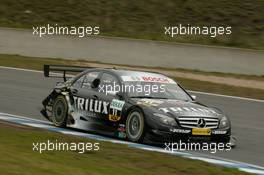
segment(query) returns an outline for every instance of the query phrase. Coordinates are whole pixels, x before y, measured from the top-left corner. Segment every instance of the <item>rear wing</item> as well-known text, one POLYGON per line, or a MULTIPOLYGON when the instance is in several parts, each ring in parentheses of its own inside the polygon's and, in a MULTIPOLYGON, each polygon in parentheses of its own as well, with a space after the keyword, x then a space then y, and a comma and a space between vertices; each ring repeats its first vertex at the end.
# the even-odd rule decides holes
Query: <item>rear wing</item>
POLYGON ((67 80, 66 77, 67 79, 66 75, 70 73, 80 73, 88 69, 95 68, 93 67, 87 67, 75 66, 59 65, 44 65, 43 70, 44 72, 44 76, 47 77, 60 77, 62 76, 65 82, 67 80))

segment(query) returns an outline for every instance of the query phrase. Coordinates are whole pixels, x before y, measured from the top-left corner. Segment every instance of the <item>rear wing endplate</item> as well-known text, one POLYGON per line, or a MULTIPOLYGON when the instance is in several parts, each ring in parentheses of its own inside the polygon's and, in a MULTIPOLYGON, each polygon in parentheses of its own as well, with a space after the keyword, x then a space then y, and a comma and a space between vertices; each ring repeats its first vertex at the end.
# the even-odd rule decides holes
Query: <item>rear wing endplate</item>
POLYGON ((47 77, 61 77, 61 74, 65 82, 67 77, 66 78, 67 73, 79 73, 91 68, 94 68, 92 67, 87 67, 75 66, 59 65, 44 65, 43 69, 44 73, 44 76, 47 77))

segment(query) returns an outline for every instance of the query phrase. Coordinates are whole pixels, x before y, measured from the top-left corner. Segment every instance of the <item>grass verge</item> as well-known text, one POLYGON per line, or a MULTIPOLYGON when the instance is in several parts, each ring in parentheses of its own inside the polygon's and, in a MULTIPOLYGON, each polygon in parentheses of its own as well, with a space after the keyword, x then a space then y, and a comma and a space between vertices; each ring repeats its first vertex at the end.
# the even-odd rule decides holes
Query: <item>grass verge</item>
POLYGON ((264 17, 262 12, 264 5, 263 0, 256 0, 252 1, 248 0, 241 1, 235 0, 210 0, 212 1, 202 0, 198 1, 194 0, 166 0, 160 1, 154 0, 134 1, 124 0, 120 1, 114 0, 99 0, 95 1, 91 0, 67 0, 58 0, 54 1, 46 0, 38 1, 40 0, 0 0, 1 5, 0 10, 0 26, 26 28, 32 28, 32 26, 41 26, 49 24, 53 25, 57 24, 61 26, 100 26, 102 35, 157 40, 173 41, 185 43, 194 43, 212 45, 220 45, 232 47, 240 47, 258 49, 264 49, 264 40, 263 36, 264 26, 264 17), (163 34, 165 33, 164 26, 180 26, 178 24, 194 26, 232 26, 232 34, 213 38, 209 36, 193 35, 179 35, 173 38, 163 34))
POLYGON ((192 160, 175 156, 172 156, 160 153, 151 152, 130 148, 125 145, 114 144, 107 142, 100 142, 100 150, 96 151, 86 152, 82 154, 72 151, 48 151, 41 153, 32 150, 33 146, 33 142, 38 143, 46 142, 49 140, 53 142, 70 143, 89 142, 93 143, 98 141, 75 137, 73 137, 61 134, 15 125, 11 125, 0 122, 0 136, 1 140, 0 145, 0 164, 1 174, 19 174, 23 175, 36 174, 40 175, 51 174, 59 174, 63 175, 67 174, 82 175, 87 174, 91 175, 118 174, 134 175, 135 173, 138 175, 150 175, 161 174, 166 175, 170 174, 181 175, 190 175, 195 174, 212 175, 247 174, 234 169, 228 169, 223 167, 217 166, 196 160, 192 160))
MULTIPOLYGON (((215 83, 205 81, 201 81, 193 79, 189 79, 180 77, 172 77, 176 80, 182 84, 186 88, 190 90, 207 92, 212 93, 216 93, 226 95, 231 95, 251 98, 260 99, 264 99, 264 90, 260 89, 241 87, 215 83)), ((80 61, 72 60, 58 59, 44 58, 40 58, 28 57, 16 55, 8 55, 0 54, 0 66, 5 66, 30 69, 38 70, 42 70, 44 64, 52 64, 75 65, 89 65, 90 62, 79 60, 80 61)), ((264 76, 235 75, 237 74, 212 73, 198 71, 194 70, 176 69, 175 70, 183 71, 200 74, 210 75, 227 76, 231 77, 247 79, 264 80, 264 76)), ((109 66, 114 66, 113 64, 109 64, 109 66)))

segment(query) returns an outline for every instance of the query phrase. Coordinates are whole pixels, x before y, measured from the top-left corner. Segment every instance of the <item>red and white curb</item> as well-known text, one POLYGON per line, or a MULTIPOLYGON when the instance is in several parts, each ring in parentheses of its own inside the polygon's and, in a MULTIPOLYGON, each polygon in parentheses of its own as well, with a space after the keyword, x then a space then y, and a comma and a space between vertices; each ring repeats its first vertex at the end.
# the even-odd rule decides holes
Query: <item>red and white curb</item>
POLYGON ((241 162, 212 157, 204 155, 192 153, 181 151, 175 151, 171 152, 159 147, 157 147, 141 144, 133 143, 116 139, 106 137, 97 135, 95 134, 90 134, 72 130, 70 129, 63 128, 59 128, 54 126, 49 122, 20 116, 4 113, 0 113, 0 120, 21 125, 29 126, 37 128, 45 129, 51 131, 69 135, 84 137, 101 141, 108 141, 114 143, 125 144, 129 146, 129 147, 136 148, 148 151, 152 151, 174 155, 183 157, 191 159, 199 160, 210 163, 222 166, 229 168, 234 168, 245 172, 257 174, 262 175, 264 175, 264 167, 257 166, 241 162))

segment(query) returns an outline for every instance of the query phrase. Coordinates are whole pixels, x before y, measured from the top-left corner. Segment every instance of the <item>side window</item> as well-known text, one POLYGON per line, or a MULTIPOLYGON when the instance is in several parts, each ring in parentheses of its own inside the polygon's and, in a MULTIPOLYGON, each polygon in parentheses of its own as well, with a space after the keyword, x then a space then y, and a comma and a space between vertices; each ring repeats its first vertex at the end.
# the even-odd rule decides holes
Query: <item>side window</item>
POLYGON ((83 80, 85 75, 82 76, 77 80, 74 82, 73 87, 80 88, 82 87, 83 80))
POLYGON ((104 73, 101 78, 100 80, 99 91, 99 92, 103 93, 107 95, 112 94, 116 91, 118 91, 120 89, 117 78, 114 76, 110 74, 106 73, 104 73))
POLYGON ((91 72, 87 73, 84 77, 83 84, 82 83, 82 88, 84 88, 91 89, 91 85, 95 78, 96 80, 97 76, 98 78, 99 72, 91 72))
POLYGON ((81 88, 89 88, 89 89, 91 88, 91 84, 94 79, 97 78, 98 74, 99 76, 99 72, 90 72, 82 76, 76 81, 75 82, 73 85, 74 87, 81 88))

